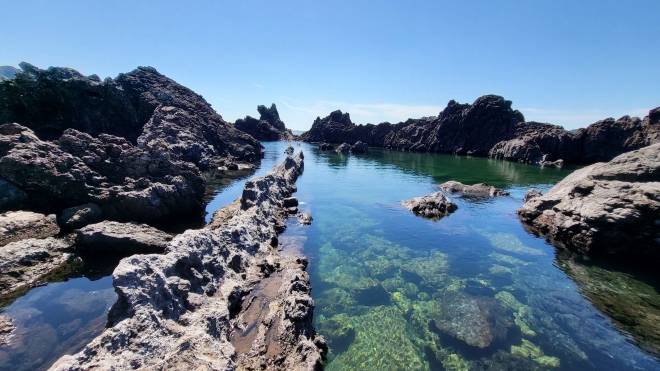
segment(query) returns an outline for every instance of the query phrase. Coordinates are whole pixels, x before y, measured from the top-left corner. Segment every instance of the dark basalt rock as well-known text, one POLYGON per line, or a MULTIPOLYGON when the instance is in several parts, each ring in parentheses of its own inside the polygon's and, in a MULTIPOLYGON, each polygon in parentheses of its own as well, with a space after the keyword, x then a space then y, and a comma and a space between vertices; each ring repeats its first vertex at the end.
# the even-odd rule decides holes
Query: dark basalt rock
POLYGON ((529 199, 517 212, 523 224, 534 232, 545 236, 557 246, 575 249, 584 255, 626 255, 641 259, 648 263, 660 261, 660 164, 660 143, 623 154, 607 163, 598 163, 575 171, 556 185, 544 195, 529 199))
POLYGON ((10 183, 1 178, 0 179, 0 213, 3 212, 13 210, 19 210, 24 208, 28 201, 28 194, 11 183, 10 183))
POLYGON ((574 133, 555 125, 532 122, 526 122, 522 113, 511 108, 512 102, 494 94, 479 97, 473 104, 460 104, 452 100, 438 116, 412 119, 394 125, 389 123, 358 125, 353 124, 348 113, 335 111, 323 119, 317 118, 309 131, 300 136, 301 140, 311 142, 353 143, 360 141, 370 146, 378 146, 398 150, 484 156, 518 162, 560 166, 564 163, 592 163, 598 161, 607 161, 624 152, 640 148, 660 141, 660 107, 650 111, 648 116, 642 120, 625 116, 617 120, 609 119, 600 121, 574 133))
POLYGON ((454 212, 458 208, 456 204, 448 198, 440 191, 421 197, 417 197, 410 200, 402 201, 402 205, 411 211, 416 215, 433 220, 437 220, 454 212))
POLYGON ((357 141, 352 147, 351 145, 351 150, 350 148, 351 153, 367 153, 368 151, 368 146, 367 144, 360 141, 357 141))
POLYGON ((153 67, 140 67, 129 73, 119 75, 116 79, 106 78, 103 82, 95 75, 87 77, 70 68, 51 67, 47 70, 42 70, 24 62, 20 64, 22 71, 12 79, 0 82, 0 124, 16 122, 32 129, 40 139, 50 140, 59 138, 66 129, 74 129, 95 136, 103 133, 125 138, 129 142, 145 150, 166 150, 173 159, 190 161, 202 169, 208 168, 217 158, 232 157, 245 161, 259 160, 261 153, 261 147, 257 140, 237 130, 222 119, 201 96, 160 74, 153 67))
POLYGON ((339 153, 345 154, 350 152, 350 148, 351 146, 347 143, 343 143, 337 147, 336 152, 339 153))
POLYGON ((510 193, 501 189, 490 186, 484 183, 479 183, 472 185, 466 185, 456 181, 449 181, 440 185, 440 188, 445 191, 452 194, 457 193, 470 196, 489 196, 493 197, 500 196, 506 196, 510 193))
POLYGON ((523 201, 525 203, 537 197, 542 196, 542 192, 538 190, 533 189, 529 189, 525 194, 523 201))
POLYGON ((74 229, 78 229, 90 224, 100 222, 104 217, 102 208, 99 205, 92 203, 82 205, 65 209, 57 219, 59 227, 65 230, 70 231, 74 229))
POLYGON ((174 160, 167 149, 153 147, 148 150, 135 147, 125 139, 102 133, 96 138, 72 129, 67 129, 57 142, 40 141, 31 130, 16 124, 0 125, 0 176, 23 190, 47 196, 56 204, 61 203, 65 208, 92 202, 101 206, 106 217, 113 220, 129 220, 153 222, 201 215, 205 181, 200 172, 192 163, 174 160), (16 134, 2 135, 3 131, 16 134))
POLYGON ((289 129, 286 129, 285 124, 281 121, 275 104, 273 103, 270 108, 260 105, 257 107, 260 114, 260 119, 257 119, 250 116, 246 116, 245 119, 239 119, 234 123, 234 127, 239 130, 250 135, 259 140, 267 141, 288 140, 292 140, 294 136, 289 129))
POLYGON ((334 150, 335 148, 332 144, 326 143, 320 143, 319 145, 319 149, 323 151, 325 151, 334 150))

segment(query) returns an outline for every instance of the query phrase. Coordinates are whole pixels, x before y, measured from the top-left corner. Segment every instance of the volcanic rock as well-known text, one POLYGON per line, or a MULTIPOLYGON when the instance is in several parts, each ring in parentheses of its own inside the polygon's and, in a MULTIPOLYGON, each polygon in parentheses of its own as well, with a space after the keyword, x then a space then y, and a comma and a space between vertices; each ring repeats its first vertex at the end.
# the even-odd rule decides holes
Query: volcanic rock
POLYGON ((95 255, 118 255, 156 253, 162 253, 172 239, 170 235, 157 229, 144 224, 122 223, 108 221, 98 223, 89 225, 75 231, 76 237, 76 246, 82 254, 95 255))
POLYGON ((358 141, 352 146, 351 147, 350 151, 353 153, 367 153, 368 151, 368 146, 367 144, 360 141, 358 141))
POLYGON ((53 236, 59 233, 60 229, 57 225, 55 215, 47 215, 24 211, 11 211, 0 215, 0 246, 13 242, 29 238, 44 238, 53 236))
POLYGON ((416 215, 433 220, 437 220, 454 212, 459 207, 448 198, 440 191, 421 197, 416 197, 410 200, 402 201, 402 205, 411 211, 416 215))
POLYGON ((14 124, 0 126, 0 146, 5 143, 7 151, 0 160, 0 176, 24 190, 47 196, 66 206, 76 206, 87 203, 94 203, 101 206, 107 218, 115 220, 133 220, 150 222, 192 216, 199 217, 203 209, 202 205, 205 186, 205 179, 193 164, 172 159, 169 151, 153 148, 148 151, 134 146, 125 139, 101 133, 97 138, 68 128, 57 142, 40 141, 29 129, 14 124))
POLYGON ((171 241, 164 255, 136 255, 122 260, 113 275, 113 284, 120 299, 110 310, 107 329, 77 354, 62 357, 51 369, 58 371, 113 367, 120 369, 169 369, 176 370, 207 369, 215 370, 246 369, 321 370, 326 347, 322 337, 316 334, 312 325, 313 301, 310 296, 309 276, 304 270, 308 262, 303 258, 283 259, 271 244, 272 239, 277 238, 276 221, 282 222, 284 214, 279 205, 295 188, 294 182, 304 169, 300 154, 287 160, 266 175, 248 180, 235 215, 215 229, 188 230, 171 241), (249 316, 250 306, 242 300, 268 278, 282 277, 261 320, 251 321, 249 316), (241 349, 228 341, 233 330, 250 333, 242 338, 241 349))
POLYGON ((472 185, 466 185, 462 183, 455 181, 449 181, 440 185, 440 188, 445 191, 452 194, 457 193, 470 196, 489 196, 493 197, 498 196, 506 196, 510 193, 501 189, 490 186, 484 183, 479 183, 472 185))
POLYGON ((301 225, 309 225, 311 224, 313 220, 312 216, 308 213, 304 212, 300 212, 297 217, 298 217, 298 223, 301 225))
POLYGON ((10 243, 0 247, 0 296, 4 295, 18 289, 23 286, 32 284, 41 277, 51 272, 68 260, 69 255, 64 251, 72 246, 64 240, 49 237, 44 239, 30 238, 10 243))
POLYGON ((23 209, 28 201, 28 195, 22 190, 18 188, 12 184, 1 178, 0 179, 0 212, 23 209))
POLYGON ((290 197, 283 199, 283 207, 287 208, 292 207, 297 207, 299 204, 299 202, 297 198, 293 197, 290 197))
POLYGON ((573 248, 586 255, 609 254, 622 254, 657 260, 660 256, 660 163, 660 143, 620 155, 608 163, 599 163, 577 170, 556 185, 544 195, 528 200, 517 212, 522 222, 534 232, 543 235, 550 241, 561 247, 573 248))
POLYGON ((17 122, 32 129, 42 139, 58 139, 66 129, 74 129, 95 136, 103 133, 125 138, 129 142, 149 152, 166 151, 172 159, 194 162, 201 169, 206 169, 219 158, 233 157, 245 161, 259 160, 261 153, 261 147, 257 140, 237 130, 222 119, 201 96, 160 74, 153 67, 139 67, 128 74, 120 74, 116 79, 106 78, 103 82, 95 75, 87 77, 72 69, 55 67, 43 70, 24 62, 20 64, 22 71, 11 80, 0 82, 0 124, 17 122))
POLYGON ((294 137, 290 130, 286 129, 285 125, 281 120, 275 104, 273 103, 270 108, 260 105, 257 107, 261 117, 258 119, 246 115, 245 119, 238 119, 234 124, 235 128, 246 133, 259 140, 267 141, 288 140, 292 140, 294 137))
POLYGON ((66 209, 65 209, 57 220, 60 227, 65 230, 79 229, 89 224, 96 223, 103 219, 103 211, 101 207, 96 204, 89 203, 82 205, 66 209))
POLYGON ((319 149, 323 151, 325 151, 334 150, 335 149, 333 145, 328 143, 320 143, 319 145, 319 149))
POLYGON ((350 151, 351 146, 347 143, 343 143, 337 147, 336 152, 346 154, 344 153, 349 153, 350 151))

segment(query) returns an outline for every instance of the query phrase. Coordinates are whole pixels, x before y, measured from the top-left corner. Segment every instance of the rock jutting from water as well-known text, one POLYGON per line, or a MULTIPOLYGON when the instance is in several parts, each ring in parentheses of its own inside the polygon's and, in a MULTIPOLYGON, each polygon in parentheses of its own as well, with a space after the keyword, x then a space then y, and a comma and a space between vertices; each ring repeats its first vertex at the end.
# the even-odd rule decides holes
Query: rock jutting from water
POLYGON ((200 95, 159 73, 153 67, 139 67, 128 74, 121 74, 115 79, 107 78, 103 81, 96 75, 85 77, 77 71, 69 68, 53 67, 43 70, 24 62, 19 65, 22 69, 13 79, 0 82, 0 124, 16 122, 33 130, 41 140, 51 140, 59 138, 66 129, 75 129, 95 137, 103 133, 123 138, 147 152, 167 153, 171 159, 192 162, 201 169, 212 167, 219 159, 232 158, 243 161, 254 161, 260 159, 262 149, 259 142, 223 120, 200 95))
POLYGON ((452 99, 438 116, 411 119, 394 125, 387 122, 379 124, 355 125, 351 120, 349 114, 335 111, 325 118, 317 118, 309 131, 300 136, 301 140, 309 142, 353 143, 360 141, 372 146, 384 147, 389 149, 479 156, 528 163, 560 166, 564 163, 593 163, 599 161, 608 161, 622 153, 660 142, 660 107, 654 109, 643 119, 625 116, 617 120, 611 119, 602 120, 574 133, 565 130, 559 126, 534 122, 526 122, 522 113, 511 108, 512 102, 494 94, 479 97, 473 104, 460 104, 452 99))
POLYGON ((263 105, 258 105, 258 112, 261 114, 259 120, 248 115, 243 119, 238 119, 234 124, 235 128, 250 135, 257 140, 267 141, 288 140, 294 139, 294 135, 292 134, 291 130, 286 128, 280 117, 275 104, 273 103, 269 109, 263 105))
POLYGON ((452 213, 459 207, 440 191, 421 197, 416 197, 409 200, 402 201, 401 204, 416 215, 433 220, 437 220, 452 213))
POLYGON ((556 185, 544 195, 535 197, 527 201, 517 212, 522 222, 534 232, 539 233, 558 246, 571 248, 587 255, 604 255, 621 254, 656 262, 660 257, 660 143, 620 155, 607 163, 599 163, 577 170, 556 185))
POLYGON ((277 225, 282 224, 286 214, 280 202, 295 190, 295 181, 304 169, 302 152, 294 157, 289 157, 265 176, 252 178, 246 182, 240 201, 233 203, 233 211, 225 213, 223 223, 215 223, 215 229, 189 230, 173 239, 169 244, 164 255, 138 255, 123 259, 113 273, 113 285, 120 298, 110 311, 107 329, 77 354, 64 356, 52 366, 51 370, 116 369, 225 370, 250 369, 321 370, 326 347, 322 337, 316 333, 312 325, 314 303, 310 296, 309 275, 304 271, 308 261, 301 257, 283 258, 272 242, 277 240, 277 225), (273 304, 264 307, 264 316, 250 317, 252 305, 260 305, 256 299, 246 302, 246 298, 258 298, 264 285, 274 280, 274 286, 267 294, 273 304), (239 343, 231 344, 232 332, 244 336, 239 343))
POLYGON ((508 196, 510 193, 501 189, 490 186, 484 183, 479 183, 472 185, 466 185, 462 183, 455 181, 449 181, 440 185, 441 189, 451 194, 458 193, 469 196, 489 196, 493 197, 500 196, 508 196))

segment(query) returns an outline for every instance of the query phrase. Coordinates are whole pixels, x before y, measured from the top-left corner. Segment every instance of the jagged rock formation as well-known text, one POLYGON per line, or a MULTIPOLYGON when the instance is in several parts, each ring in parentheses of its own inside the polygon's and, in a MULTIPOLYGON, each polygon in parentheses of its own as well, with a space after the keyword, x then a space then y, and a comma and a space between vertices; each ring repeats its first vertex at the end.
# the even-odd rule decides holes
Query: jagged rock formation
POLYGON ((458 207, 455 203, 448 198, 440 191, 421 197, 416 197, 409 200, 402 201, 401 204, 416 215, 433 220, 437 220, 454 212, 458 207))
POLYGON ((623 154, 607 163, 598 163, 578 170, 565 178, 544 195, 534 197, 528 200, 517 212, 522 222, 534 232, 544 235, 550 241, 561 247, 573 248, 586 255, 606 255, 617 254, 628 255, 643 259, 647 262, 657 262, 660 257, 660 157, 660 143, 623 154))
POLYGON ((490 186, 484 183, 479 183, 472 185, 466 185, 462 183, 455 181, 449 181, 440 185, 440 188, 445 191, 452 194, 455 193, 459 193, 463 195, 474 196, 489 196, 493 197, 500 196, 506 196, 510 193, 501 189, 490 186))
POLYGON ((105 256, 110 255, 124 255, 154 253, 162 253, 172 239, 172 236, 162 231, 144 224, 122 223, 107 221, 91 224, 75 231, 75 237, 76 247, 81 254, 105 256))
POLYGON ((259 140, 267 141, 286 140, 291 140, 295 138, 290 129, 286 129, 285 124, 281 120, 275 104, 273 103, 269 109, 263 105, 258 105, 258 112, 261 114, 259 120, 248 115, 243 119, 238 119, 234 124, 235 128, 246 133, 259 140))
POLYGON ((169 245, 165 255, 139 255, 122 260, 114 272, 114 287, 120 297, 109 313, 108 328, 78 354, 63 357, 50 369, 59 371, 88 369, 213 370, 260 369, 305 370, 320 370, 326 348, 322 337, 316 334, 312 326, 313 301, 310 296, 309 276, 304 271, 307 261, 303 258, 283 259, 277 250, 277 226, 286 215, 280 202, 295 190, 295 181, 303 170, 303 157, 302 153, 288 158, 270 173, 247 181, 240 201, 234 203, 233 211, 226 213, 224 223, 215 223, 216 229, 190 230, 176 237, 169 245), (255 297, 251 292, 275 279, 280 280, 275 297, 277 305, 269 306, 262 321, 254 324, 254 332, 242 325, 250 305, 259 305, 256 300, 246 302, 244 298, 255 297), (244 339, 254 338, 254 343, 231 344, 231 331, 248 332, 244 339), (277 336, 278 342, 268 343, 263 341, 266 334, 277 336))
POLYGON ((175 160, 168 151, 156 147, 140 149, 124 139, 106 134, 101 134, 96 138, 72 129, 66 129, 57 142, 42 141, 28 128, 15 124, 0 125, 0 176, 23 190, 46 197, 48 204, 61 206, 58 212, 67 207, 93 203, 101 206, 107 219, 152 222, 201 215, 205 181, 198 169, 192 163, 175 160))
POLYGON ((14 78, 17 72, 20 72, 20 70, 12 66, 0 66, 0 81, 6 80, 14 78))
POLYGON ((96 74, 86 77, 73 69, 52 67, 43 71, 23 61, 20 65, 22 71, 12 79, 0 82, 0 124, 16 122, 32 129, 41 140, 57 139, 68 129, 75 129, 95 137, 103 133, 121 137, 144 150, 166 152, 174 159, 192 162, 202 170, 212 166, 217 159, 230 157, 245 161, 259 160, 261 153, 261 146, 257 140, 237 130, 222 119, 201 96, 171 80, 150 67, 139 67, 128 74, 120 74, 116 79, 106 78, 103 82, 96 74))
POLYGON ((558 126, 533 122, 526 122, 522 113, 511 108, 512 102, 494 94, 479 97, 473 104, 460 104, 452 100, 438 116, 412 119, 394 125, 389 123, 358 125, 353 124, 348 113, 335 111, 323 119, 317 118, 309 131, 300 136, 301 140, 311 142, 353 143, 361 141, 369 145, 401 150, 483 156, 520 162, 561 165, 557 160, 570 163, 592 163, 598 161, 608 161, 619 154, 646 146, 660 141, 660 107, 650 111, 648 116, 642 120, 625 116, 618 120, 606 119, 572 133, 558 126))

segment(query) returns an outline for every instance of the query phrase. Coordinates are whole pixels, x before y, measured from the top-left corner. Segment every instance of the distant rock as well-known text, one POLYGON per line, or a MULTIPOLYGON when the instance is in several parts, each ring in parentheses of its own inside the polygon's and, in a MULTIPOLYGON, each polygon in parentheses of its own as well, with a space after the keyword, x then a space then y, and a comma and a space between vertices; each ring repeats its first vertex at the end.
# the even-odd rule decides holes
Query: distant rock
POLYGON ((55 215, 47 215, 24 211, 10 211, 0 215, 0 247, 9 243, 18 241, 29 238, 44 238, 54 236, 58 234, 60 230, 57 224, 55 215))
POLYGON ((317 118, 308 132, 301 135, 299 139, 309 142, 353 143, 360 141, 370 146, 376 146, 399 150, 479 156, 527 163, 560 166, 566 163, 590 163, 610 160, 621 153, 660 142, 660 107, 652 110, 643 120, 626 116, 617 120, 611 119, 602 120, 574 133, 555 125, 525 121, 524 116, 517 110, 512 109, 512 102, 494 94, 479 97, 473 104, 460 104, 453 100, 437 116, 412 119, 394 125, 389 123, 356 125, 351 121, 349 114, 335 111, 325 118, 317 118))
POLYGON ((290 146, 285 150, 285 154, 290 155, 292 155, 294 152, 294 148, 291 146, 290 146))
POLYGON ((479 183, 472 185, 466 185, 462 183, 455 181, 449 181, 440 185, 441 189, 449 193, 459 193, 464 195, 475 196, 489 196, 493 197, 498 196, 508 196, 510 192, 507 192, 501 189, 490 186, 484 183, 479 183))
POLYGON ((599 163, 577 170, 556 185, 544 195, 529 199, 517 212, 522 222, 533 231, 542 235, 559 246, 575 249, 586 255, 612 255, 616 254, 629 255, 649 261, 659 261, 660 254, 660 143, 623 154, 607 163, 599 163))
POLYGON ((350 148, 351 153, 367 153, 368 151, 368 146, 367 144, 360 141, 357 141, 352 147, 351 145, 351 150, 350 148))
POLYGON ((301 225, 309 225, 311 224, 313 220, 312 216, 309 213, 301 212, 298 215, 298 223, 301 225))
POLYGON ((64 210, 57 220, 59 225, 62 229, 70 231, 74 229, 78 229, 94 223, 100 222, 104 217, 102 208, 98 205, 93 203, 88 203, 86 204, 70 208, 64 210))
POLYGON ((20 70, 12 66, 0 66, 0 81, 11 79, 15 77, 16 73, 20 72, 20 70))
POLYGON ((295 137, 290 130, 285 128, 285 124, 281 121, 275 104, 273 103, 270 108, 260 105, 258 106, 258 110, 261 116, 257 119, 247 115, 244 119, 239 119, 234 123, 234 127, 239 130, 250 135, 259 140, 268 141, 287 140, 291 140, 295 137))
POLYGON ((421 197, 417 197, 410 200, 402 201, 402 205, 411 211, 416 215, 433 220, 437 220, 454 212, 458 208, 456 204, 448 198, 440 191, 421 197))
POLYGON ((41 140, 51 140, 59 138, 66 129, 75 129, 95 137, 102 133, 120 137, 146 151, 167 152, 171 159, 190 161, 202 169, 210 168, 218 159, 231 157, 244 161, 255 161, 261 157, 261 146, 259 142, 225 122, 201 96, 159 73, 153 67, 139 67, 128 74, 120 74, 116 79, 106 78, 103 82, 95 75, 87 77, 70 68, 53 67, 43 70, 24 62, 20 64, 22 70, 14 79, 0 82, 0 124, 16 122, 33 130, 41 140))
POLYGON ((157 229, 144 224, 122 223, 108 221, 92 224, 75 231, 76 239, 76 247, 80 250, 81 254, 94 255, 122 255, 155 253, 162 253, 172 239, 172 236, 157 229))
POLYGON ((71 247, 71 244, 65 240, 49 237, 44 239, 32 238, 24 239, 10 243, 4 246, 0 246, 0 296, 7 294, 27 285, 31 285, 41 277, 51 272, 62 265, 68 260, 69 256, 65 251, 71 247))
POLYGON ((350 152, 350 148, 351 146, 347 143, 343 143, 337 147, 336 150, 337 153, 341 153, 345 154, 350 152))

